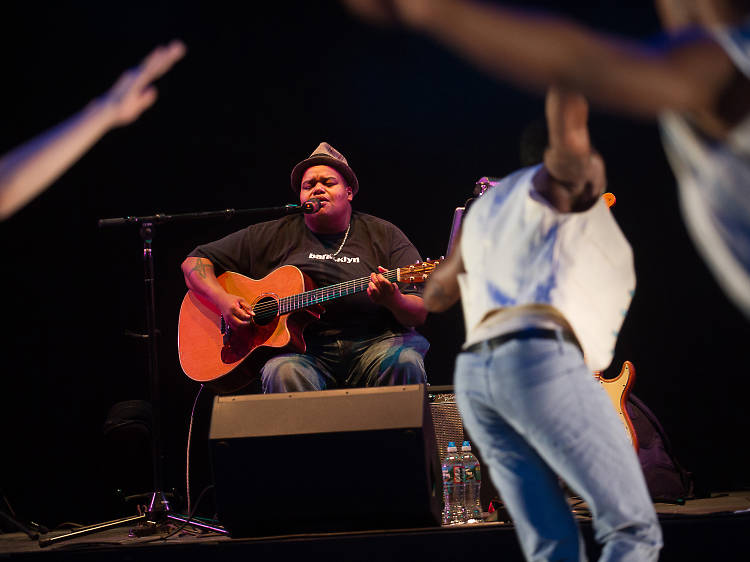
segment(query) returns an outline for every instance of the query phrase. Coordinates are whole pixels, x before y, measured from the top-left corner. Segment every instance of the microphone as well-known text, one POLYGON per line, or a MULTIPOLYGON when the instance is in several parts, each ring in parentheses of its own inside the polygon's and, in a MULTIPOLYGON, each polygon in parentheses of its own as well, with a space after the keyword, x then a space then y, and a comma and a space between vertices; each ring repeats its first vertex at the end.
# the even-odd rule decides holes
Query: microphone
POLYGON ((315 213, 319 211, 321 207, 321 201, 316 198, 311 198, 306 201, 302 206, 303 213, 307 214, 311 214, 315 213))

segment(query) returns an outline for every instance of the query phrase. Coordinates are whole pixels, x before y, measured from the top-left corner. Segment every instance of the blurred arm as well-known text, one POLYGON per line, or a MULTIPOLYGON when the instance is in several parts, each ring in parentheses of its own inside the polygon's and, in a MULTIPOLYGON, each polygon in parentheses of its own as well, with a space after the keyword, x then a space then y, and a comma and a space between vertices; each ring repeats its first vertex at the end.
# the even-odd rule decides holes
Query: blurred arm
POLYGON ((428 312, 443 312, 455 304, 460 298, 460 290, 458 282, 458 275, 465 271, 460 249, 461 232, 457 236, 451 253, 431 274, 426 283, 424 294, 424 302, 428 312))
POLYGON ((436 38, 494 76, 532 90, 543 91, 552 83, 580 92, 595 104, 637 115, 654 116, 666 109, 682 111, 707 110, 714 107, 720 94, 735 74, 735 70, 729 58, 715 42, 708 38, 697 38, 657 50, 634 41, 628 41, 593 31, 565 18, 539 12, 529 12, 486 3, 458 0, 343 0, 350 8, 364 18, 386 20, 395 18, 436 38))
POLYGON ((598 200, 606 185, 606 178, 604 162, 598 153, 592 150, 587 123, 588 115, 588 105, 586 99, 580 94, 552 86, 547 93, 545 104, 545 111, 549 135, 548 146, 544 155, 544 165, 534 179, 534 190, 541 195, 560 212, 573 212, 586 210, 598 200))
POLYGON ((93 101, 81 111, 58 125, 23 144, 0 158, 0 220, 5 220, 43 191, 62 174, 112 128, 130 123, 155 102, 157 95, 156 90, 151 83, 170 69, 172 65, 185 54, 185 45, 175 40, 167 46, 159 47, 150 53, 138 67, 125 72, 106 94, 93 101))

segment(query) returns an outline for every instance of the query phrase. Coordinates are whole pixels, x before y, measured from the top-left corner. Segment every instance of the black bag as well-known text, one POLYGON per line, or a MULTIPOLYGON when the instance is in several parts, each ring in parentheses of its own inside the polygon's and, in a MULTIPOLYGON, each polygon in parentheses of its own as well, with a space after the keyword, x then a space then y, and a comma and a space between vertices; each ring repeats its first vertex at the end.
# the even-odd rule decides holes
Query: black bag
POLYGON ((654 501, 674 502, 681 503, 694 495, 694 482, 693 475, 682 467, 675 457, 668 438, 663 428, 654 414, 644 403, 631 393, 626 404, 627 410, 633 424, 639 445, 638 455, 650 494, 654 501))

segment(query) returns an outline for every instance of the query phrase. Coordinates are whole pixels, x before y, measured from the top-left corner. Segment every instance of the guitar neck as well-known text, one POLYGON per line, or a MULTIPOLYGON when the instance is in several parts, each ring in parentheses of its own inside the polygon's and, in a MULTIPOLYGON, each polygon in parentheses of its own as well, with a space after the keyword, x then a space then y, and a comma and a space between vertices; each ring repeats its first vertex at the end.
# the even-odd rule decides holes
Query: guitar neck
MULTIPOLYGON (((360 278, 312 290, 279 299, 279 314, 284 314, 349 295, 361 292, 366 290, 370 281, 370 276, 360 278)), ((399 269, 385 271, 382 274, 389 282, 397 282, 399 279, 399 269)))

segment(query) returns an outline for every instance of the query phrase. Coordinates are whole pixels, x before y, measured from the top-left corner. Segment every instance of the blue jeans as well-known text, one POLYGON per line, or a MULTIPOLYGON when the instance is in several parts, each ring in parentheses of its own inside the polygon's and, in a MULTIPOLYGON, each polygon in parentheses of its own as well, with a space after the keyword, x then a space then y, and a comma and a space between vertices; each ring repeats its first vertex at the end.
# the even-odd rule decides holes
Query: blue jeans
POLYGON ((604 546, 600 560, 644 561, 657 560, 662 543, 661 531, 637 456, 608 396, 586 365, 578 348, 560 337, 555 339, 511 340, 493 349, 484 342, 477 352, 459 354, 456 365, 455 388, 457 402, 467 431, 476 444, 507 509, 513 520, 526 560, 587 560, 583 542, 559 478, 586 501, 591 511, 596 540, 604 546))
POLYGON ((325 339, 308 341, 306 354, 289 353, 277 356, 268 361, 261 371, 263 393, 270 393, 318 390, 341 387, 362 387, 415 384, 426 383, 424 357, 429 347, 427 340, 417 332, 413 330, 402 333, 390 332, 374 337, 358 339, 325 339))

